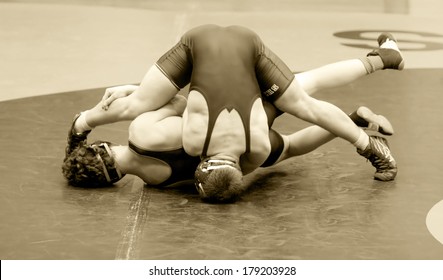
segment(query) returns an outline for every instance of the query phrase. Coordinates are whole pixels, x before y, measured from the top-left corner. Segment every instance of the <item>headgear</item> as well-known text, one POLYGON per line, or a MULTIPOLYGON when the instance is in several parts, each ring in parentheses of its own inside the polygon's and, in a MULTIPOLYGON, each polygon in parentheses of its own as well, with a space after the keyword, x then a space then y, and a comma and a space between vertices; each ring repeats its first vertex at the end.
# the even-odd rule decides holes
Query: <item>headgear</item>
POLYGON ((240 167, 235 163, 231 161, 222 159, 212 159, 208 158, 203 160, 202 160, 196 169, 194 177, 195 177, 195 183, 197 190, 202 197, 206 197, 206 194, 204 188, 207 179, 213 170, 224 168, 231 168, 237 170, 241 172, 240 167))

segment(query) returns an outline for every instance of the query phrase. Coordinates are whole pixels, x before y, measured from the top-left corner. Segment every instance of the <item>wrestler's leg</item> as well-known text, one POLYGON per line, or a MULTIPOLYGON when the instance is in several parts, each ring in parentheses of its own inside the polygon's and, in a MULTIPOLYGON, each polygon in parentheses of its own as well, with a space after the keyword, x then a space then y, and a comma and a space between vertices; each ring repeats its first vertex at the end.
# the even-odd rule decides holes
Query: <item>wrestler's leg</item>
POLYGON ((68 133, 67 146, 65 150, 65 158, 78 146, 84 143, 89 132, 95 127, 101 125, 124 120, 132 120, 139 115, 145 112, 155 110, 163 106, 177 94, 179 90, 189 83, 192 70, 192 62, 186 47, 180 41, 157 61, 156 65, 152 66, 144 77, 139 87, 135 87, 135 91, 123 98, 114 98, 112 94, 106 101, 112 101, 111 105, 100 102, 92 109, 81 113, 76 116, 68 133))
MULTIPOLYGON (((123 98, 119 96, 115 97, 112 95, 105 99, 103 104, 101 102, 92 109, 80 117, 78 121, 83 122, 84 125, 80 126, 81 129, 87 130, 96 126, 124 120, 132 120, 140 114, 146 112, 158 109, 164 105, 176 95, 178 91, 189 83, 192 72, 192 61, 188 49, 182 41, 183 39, 165 53, 148 71, 145 75, 139 87, 135 88, 134 92, 123 98)), ((81 133, 84 131, 75 131, 81 133)))
MULTIPOLYGON (((283 112, 287 112, 304 120, 320 126, 334 134, 350 142, 360 150, 365 150, 369 143, 369 137, 353 124, 339 108, 332 104, 312 98, 301 85, 297 79, 288 79, 288 67, 274 54, 270 50, 265 48, 264 53, 258 63, 258 71, 257 75, 261 84, 261 88, 268 89, 264 91, 264 94, 274 101, 274 105, 283 112), (276 76, 273 68, 279 68, 280 75, 276 76)), ((363 68, 369 73, 381 69, 391 68, 396 69, 402 69, 404 65, 403 59, 399 51, 394 38, 389 34, 381 34, 378 40, 380 48, 370 53, 366 58, 361 60, 363 67, 359 66, 354 60, 350 62, 358 67, 357 75, 363 75, 363 68)), ((318 86, 310 85, 304 85, 310 89, 314 89, 318 86)))
POLYGON ((365 149, 369 141, 367 135, 351 121, 347 115, 340 109, 336 106, 330 103, 312 98, 306 92, 300 85, 296 79, 293 79, 289 86, 285 91, 278 99, 274 101, 274 105, 280 110, 293 115, 313 124, 315 124, 348 141, 360 149, 365 149))
MULTIPOLYGON (((330 88, 347 84, 356 80, 368 74, 361 59, 353 59, 338 62, 326 65, 319 68, 296 74, 295 77, 305 91, 310 95, 311 95, 320 90, 330 88)), ((361 109, 353 113, 355 117, 362 117, 369 114, 375 117, 376 121, 370 118, 360 118, 361 122, 357 124, 361 127, 367 127, 373 125, 378 126, 377 130, 383 134, 388 135, 392 135, 394 131, 389 122, 383 116, 375 115, 366 107, 361 107, 361 109), (377 121, 380 125, 376 125, 377 121)))
MULTIPOLYGON (((304 154, 309 152, 330 141, 335 138, 335 135, 317 126, 312 126, 291 135, 283 137, 284 147, 282 155, 276 162, 278 162, 287 158, 304 154)), ((395 160, 392 156, 385 138, 377 136, 371 136, 369 139, 369 145, 363 150, 358 150, 358 153, 368 159, 376 169, 374 176, 374 179, 385 181, 395 180, 397 172, 397 166, 395 160)), ((390 122, 382 116, 376 115, 371 112, 367 119, 363 118, 365 122, 369 122, 372 120, 386 120, 390 126, 390 122)), ((354 113, 350 114, 350 118, 354 118, 358 115, 354 113)), ((354 122, 359 123, 359 116, 357 119, 353 119, 354 122)), ((377 128, 378 127, 384 124, 381 123, 376 123, 377 128)))
MULTIPOLYGON (((340 114, 341 110, 332 105, 309 97, 307 93, 298 83, 297 79, 294 79, 280 97, 275 96, 276 99, 274 103, 278 109, 292 114, 320 126, 341 138, 347 140, 355 146, 359 154, 370 160, 373 166, 376 167, 375 179, 386 181, 392 180, 396 177, 397 171, 397 166, 395 160, 392 156, 385 138, 374 136, 370 137, 360 129, 353 125, 340 114)), ((368 73, 372 72, 379 69, 385 69, 389 68, 402 70, 404 66, 404 62, 395 41, 391 39, 390 34, 382 34, 379 38, 380 48, 370 53, 367 60, 363 60, 363 64, 368 73), (373 58, 376 58, 377 64, 374 64, 373 58)))
POLYGON ((337 107, 329 103, 314 99, 308 95, 298 84, 295 78, 291 84, 281 97, 277 99, 274 103, 280 110, 287 112, 322 127, 331 133, 348 141, 356 147, 358 153, 370 161, 377 170, 373 178, 384 181, 389 181, 395 179, 397 172, 397 164, 391 153, 388 145, 386 139, 376 136, 369 137, 362 129, 358 127, 337 107))
POLYGON ((310 126, 308 127, 289 135, 282 135, 285 142, 285 148, 283 153, 279 160, 280 161, 293 157, 303 155, 308 153, 314 150, 336 138, 336 136, 324 129, 318 126, 310 126))
POLYGON ((155 64, 149 70, 144 77, 139 87, 137 87, 133 93, 128 95, 127 97, 114 99, 108 109, 104 111, 102 102, 100 102, 93 108, 85 112, 85 120, 89 127, 93 128, 100 125, 126 120, 132 120, 139 115, 145 112, 155 110, 163 106, 177 94, 178 90, 175 86, 155 64))
POLYGON ((297 73, 295 76, 303 89, 310 95, 320 90, 344 85, 354 81, 368 74, 370 74, 376 71, 389 68, 403 70, 404 64, 401 54, 394 37, 390 34, 383 33, 379 37, 378 42, 380 48, 370 53, 365 57, 358 59, 354 59, 346 60, 326 65, 315 69, 300 73, 297 73))
POLYGON ((345 85, 354 81, 368 74, 361 60, 359 59, 353 59, 349 60, 346 60, 330 64, 315 69, 295 74, 295 77, 303 89, 310 95, 311 95, 320 90, 345 85))

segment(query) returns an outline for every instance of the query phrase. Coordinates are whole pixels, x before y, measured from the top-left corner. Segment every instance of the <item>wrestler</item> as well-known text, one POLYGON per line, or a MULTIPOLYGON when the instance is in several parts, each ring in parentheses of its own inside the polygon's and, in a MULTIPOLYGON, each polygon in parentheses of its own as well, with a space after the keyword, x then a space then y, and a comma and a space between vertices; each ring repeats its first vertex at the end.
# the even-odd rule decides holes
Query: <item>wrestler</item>
MULTIPOLYGON (((91 144, 79 143, 65 159, 62 168, 65 177, 71 185, 86 187, 99 187, 109 185, 118 181, 126 174, 136 175, 144 181, 149 186, 165 187, 177 183, 194 179, 194 172, 200 162, 200 157, 194 157, 187 155, 182 147, 181 136, 182 119, 181 114, 186 106, 184 97, 177 96, 165 106, 155 111, 143 113, 134 120, 129 127, 128 146, 117 145, 104 141, 97 141, 91 144)), ((336 136, 317 126, 311 126, 290 135, 282 135, 271 129, 269 134, 272 150, 262 167, 271 166, 286 159, 307 153, 332 140, 336 136)), ((197 188, 203 201, 214 203, 225 203, 235 201, 247 188, 240 182, 228 188, 212 188, 220 184, 207 184, 207 188, 197 188)), ((382 116, 374 114, 367 107, 360 107, 349 116, 352 120, 364 127, 388 135, 393 133, 393 128, 389 121, 382 116)), ((214 180, 223 180, 224 176, 220 178, 210 178, 214 180)))
MULTIPOLYGON (((257 34, 245 28, 237 26, 223 27, 212 25, 206 25, 189 30, 175 46, 158 60, 155 66, 150 69, 135 92, 127 97, 115 100, 111 95, 109 100, 105 95, 104 105, 105 109, 112 102, 105 114, 101 114, 100 105, 78 118, 78 132, 86 131, 94 126, 126 119, 132 119, 144 112, 159 108, 176 95, 179 89, 190 83, 190 89, 187 108, 183 116, 183 147, 188 154, 202 157, 201 166, 215 165, 210 169, 220 173, 224 169, 230 172, 234 181, 263 164, 270 152, 268 121, 261 98, 268 100, 281 110, 322 127, 334 134, 351 142, 360 154, 369 159, 376 168, 375 178, 383 180, 394 180, 397 170, 396 164, 385 142, 375 137, 371 138, 354 124, 342 111, 332 104, 314 99, 304 90, 287 66, 263 44, 257 34)), ((402 69, 404 62, 392 36, 384 34, 378 38, 380 47, 362 60, 353 60, 345 62, 355 75, 345 78, 351 80, 377 70, 390 68, 402 69)), ((197 167, 196 178, 209 178, 202 175, 201 169, 197 167)))

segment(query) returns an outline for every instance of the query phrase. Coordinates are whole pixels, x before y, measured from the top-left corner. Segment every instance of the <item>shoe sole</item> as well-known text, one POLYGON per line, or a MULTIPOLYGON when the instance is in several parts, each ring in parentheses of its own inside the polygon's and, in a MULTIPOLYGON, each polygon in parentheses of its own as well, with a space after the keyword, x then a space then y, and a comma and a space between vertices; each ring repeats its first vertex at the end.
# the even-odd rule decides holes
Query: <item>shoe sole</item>
POLYGON ((377 131, 384 135, 393 135, 394 131, 394 130, 392 125, 387 118, 381 115, 377 115, 372 112, 369 108, 362 106, 357 109, 357 115, 362 118, 366 120, 369 124, 369 129, 371 126, 371 124, 378 126, 378 127, 377 131))
POLYGON ((394 174, 388 174, 390 175, 380 173, 376 173, 374 176, 374 179, 380 181, 391 181, 395 179, 396 175, 396 173, 394 174))

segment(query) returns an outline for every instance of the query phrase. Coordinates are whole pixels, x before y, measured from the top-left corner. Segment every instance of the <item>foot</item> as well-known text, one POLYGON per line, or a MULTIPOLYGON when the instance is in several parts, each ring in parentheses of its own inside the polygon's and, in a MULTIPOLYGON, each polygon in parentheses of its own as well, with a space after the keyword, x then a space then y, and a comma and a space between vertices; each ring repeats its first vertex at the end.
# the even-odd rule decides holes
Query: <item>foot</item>
POLYGON ((391 153, 386 139, 382 137, 376 136, 370 136, 370 142, 367 148, 364 151, 357 149, 358 153, 368 159, 376 169, 376 171, 374 175, 374 179, 382 181, 389 181, 394 180, 397 174, 397 166, 396 162, 391 153))
POLYGON ((389 120, 385 117, 381 115, 378 115, 374 113, 367 107, 362 106, 348 116, 359 126, 369 130, 376 131, 384 135, 391 135, 395 132, 389 120))
POLYGON ((388 33, 382 33, 378 38, 379 48, 371 52, 366 56, 379 56, 382 60, 384 65, 384 69, 395 69, 402 70, 404 67, 404 60, 398 47, 397 42, 395 38, 392 34, 388 33))
POLYGON ((67 144, 65 151, 65 157, 68 157, 71 152, 76 148, 81 145, 86 143, 87 138, 88 134, 92 131, 86 131, 82 133, 77 133, 75 130, 75 123, 79 116, 81 116, 79 112, 74 118, 70 129, 68 133, 67 144))

